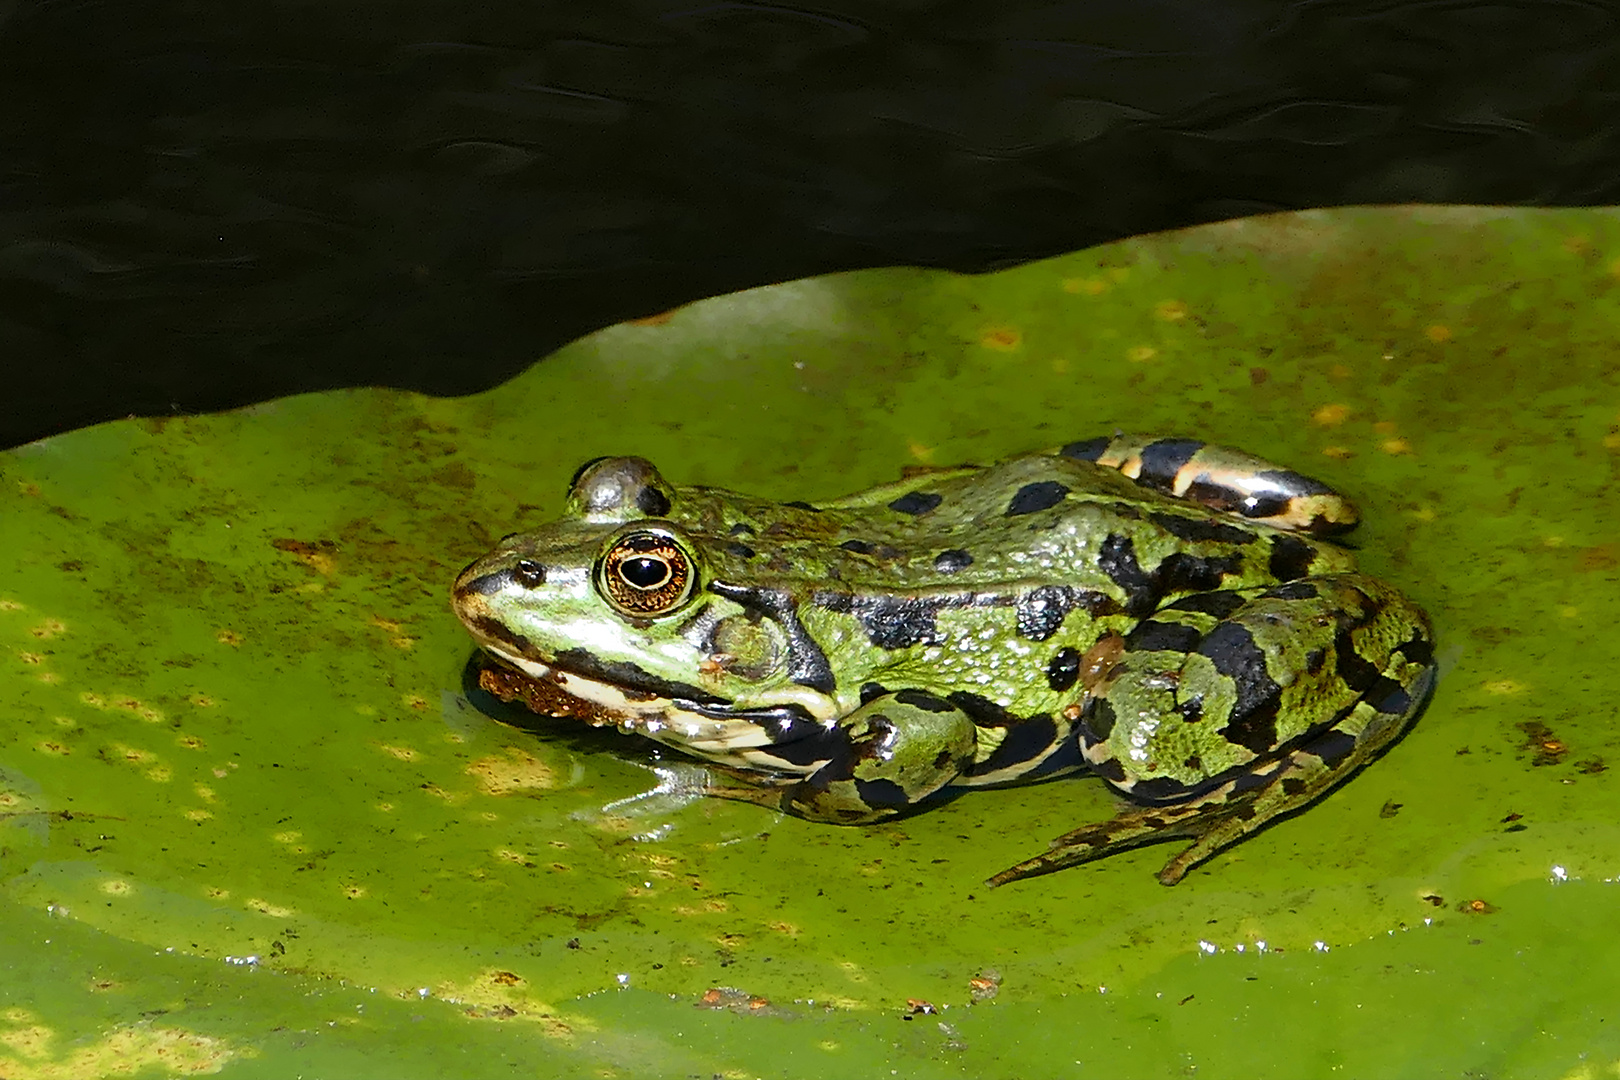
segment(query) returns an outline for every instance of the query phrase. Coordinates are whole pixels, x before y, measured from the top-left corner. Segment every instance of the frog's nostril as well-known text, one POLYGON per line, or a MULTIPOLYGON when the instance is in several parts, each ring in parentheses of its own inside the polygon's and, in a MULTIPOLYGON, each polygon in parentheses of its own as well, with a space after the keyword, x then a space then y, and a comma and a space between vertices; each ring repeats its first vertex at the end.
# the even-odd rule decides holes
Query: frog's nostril
POLYGON ((536 588, 544 584, 546 579, 545 566, 533 560, 525 559, 516 563, 512 571, 512 579, 522 587, 530 589, 536 588))

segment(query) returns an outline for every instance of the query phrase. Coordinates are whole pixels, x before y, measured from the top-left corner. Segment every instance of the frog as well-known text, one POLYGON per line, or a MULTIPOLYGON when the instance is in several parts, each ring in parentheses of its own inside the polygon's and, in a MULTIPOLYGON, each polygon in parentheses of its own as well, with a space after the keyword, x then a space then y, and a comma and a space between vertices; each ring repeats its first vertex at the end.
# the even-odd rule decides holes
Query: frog
POLYGON ((708 794, 760 804, 809 821, 856 825, 890 820, 969 792, 1095 774, 1121 798, 1117 814, 1057 836, 1046 850, 992 876, 992 888, 1166 839, 1186 842, 1157 875, 1168 886, 1224 848, 1321 798, 1404 735, 1431 695, 1436 673, 1433 630, 1425 612, 1390 585, 1359 572, 1344 538, 1361 517, 1353 502, 1324 483, 1244 452, 1190 438, 1113 434, 978 465, 907 469, 899 480, 830 500, 779 502, 706 486, 674 486, 641 456, 597 457, 573 474, 560 519, 502 539, 455 577, 451 607, 501 677, 487 684, 537 709, 644 736, 705 761, 708 794))

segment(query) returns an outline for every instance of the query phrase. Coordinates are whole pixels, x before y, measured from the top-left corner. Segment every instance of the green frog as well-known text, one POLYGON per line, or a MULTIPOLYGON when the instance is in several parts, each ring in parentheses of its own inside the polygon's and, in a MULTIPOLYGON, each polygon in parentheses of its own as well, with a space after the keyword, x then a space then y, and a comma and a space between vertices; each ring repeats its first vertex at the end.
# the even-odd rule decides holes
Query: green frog
POLYGON ((1427 699, 1435 674, 1432 631, 1424 612, 1388 585, 1356 572, 1352 554, 1333 540, 1358 522, 1355 506, 1325 485, 1257 458, 1190 439, 1114 435, 978 466, 915 470, 903 480, 830 501, 779 503, 713 488, 673 486, 642 457, 596 458, 575 473, 561 520, 505 539, 456 578, 452 606, 473 637, 553 711, 639 733, 711 762, 711 793, 769 805, 804 819, 847 824, 879 822, 965 790, 1092 772, 1128 800, 1117 816, 1058 837, 1047 851, 991 877, 994 886, 1169 837, 1191 840, 1158 874, 1167 886, 1226 845, 1317 799, 1399 738, 1427 699))

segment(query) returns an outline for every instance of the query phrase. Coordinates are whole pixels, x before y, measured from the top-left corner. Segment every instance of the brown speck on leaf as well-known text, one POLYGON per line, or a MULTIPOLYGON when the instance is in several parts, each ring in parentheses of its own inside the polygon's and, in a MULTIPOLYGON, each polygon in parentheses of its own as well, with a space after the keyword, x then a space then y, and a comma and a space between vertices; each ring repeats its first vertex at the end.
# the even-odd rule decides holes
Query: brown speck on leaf
POLYGON ((995 997, 999 992, 1001 977, 996 971, 984 971, 969 979, 970 999, 974 1002, 986 1001, 995 997))
POLYGON ((1583 572, 1611 570, 1620 567, 1620 545, 1609 543, 1582 548, 1572 549, 1577 553, 1576 570, 1583 572))
POLYGON ((1592 775, 1604 772, 1607 768, 1606 764, 1602 758, 1594 756, 1576 763, 1575 768, 1582 773, 1592 775))
POLYGON ((1265 384, 1269 379, 1270 372, 1265 368, 1256 366, 1249 369, 1249 379, 1252 386, 1260 386, 1265 384))
POLYGON ((1559 764, 1568 752, 1568 747, 1547 725, 1539 721, 1528 721, 1517 725, 1525 737, 1522 747, 1532 752, 1531 766, 1536 767, 1559 764))
POLYGON ((1380 818, 1392 818, 1397 815, 1404 805, 1393 801, 1386 801, 1381 808, 1379 814, 1380 818))
POLYGON ((922 999, 908 998, 906 1008, 908 1018, 917 1015, 936 1015, 938 1010, 932 1003, 922 999))
POLYGON ((1444 905, 1444 899, 1442 895, 1431 893, 1426 893, 1419 898, 1435 907, 1440 907, 1444 905))
POLYGON ((1496 906, 1482 899, 1473 899, 1460 902, 1457 906, 1457 911, 1468 914, 1479 914, 1484 915, 1493 914, 1498 910, 1496 906))

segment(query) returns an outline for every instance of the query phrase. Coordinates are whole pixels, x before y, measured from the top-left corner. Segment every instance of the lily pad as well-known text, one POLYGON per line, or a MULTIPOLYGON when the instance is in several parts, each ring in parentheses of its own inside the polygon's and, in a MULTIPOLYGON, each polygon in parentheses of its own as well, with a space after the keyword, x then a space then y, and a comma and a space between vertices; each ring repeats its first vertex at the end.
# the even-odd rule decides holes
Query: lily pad
POLYGON ((559 1075, 1184 1075, 1189 1067, 1256 1076, 1484 1072, 1549 1077, 1620 1060, 1620 949, 1605 923, 1620 870, 1620 731, 1612 721, 1620 550, 1614 488, 1620 454, 1620 216, 1613 212, 1401 209, 1310 212, 1146 237, 981 277, 915 270, 866 271, 760 288, 599 331, 484 395, 447 401, 376 389, 309 395, 218 416, 107 423, 0 455, 0 911, 0 1071, 9 1077, 78 1076, 116 1062, 151 1073, 481 1075, 517 1067, 559 1075), (576 463, 607 452, 644 454, 670 478, 789 499, 822 499, 896 477, 901 466, 987 460, 1119 428, 1226 442, 1324 479, 1361 503, 1360 565, 1404 589, 1434 617, 1443 673, 1432 707, 1400 745, 1319 804, 1218 856, 1171 890, 1154 881, 1167 849, 1151 848, 991 892, 983 878, 1113 807, 1099 782, 1075 779, 971 795, 894 824, 845 829, 784 818, 754 806, 647 794, 682 777, 679 761, 644 741, 514 712, 485 716, 466 693, 470 643, 445 604, 450 578, 499 536, 554 515, 576 463))

